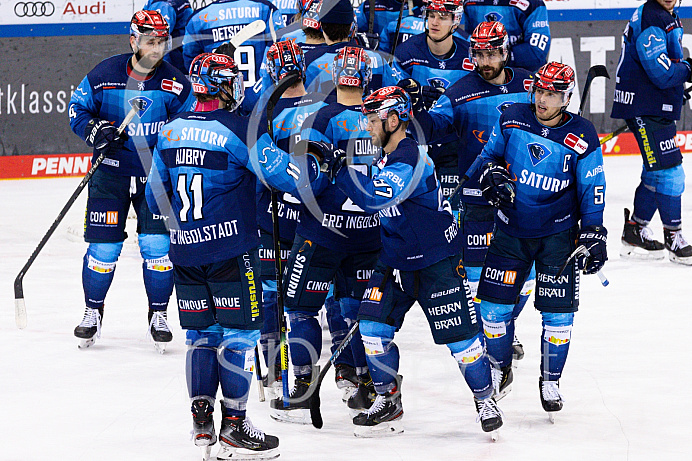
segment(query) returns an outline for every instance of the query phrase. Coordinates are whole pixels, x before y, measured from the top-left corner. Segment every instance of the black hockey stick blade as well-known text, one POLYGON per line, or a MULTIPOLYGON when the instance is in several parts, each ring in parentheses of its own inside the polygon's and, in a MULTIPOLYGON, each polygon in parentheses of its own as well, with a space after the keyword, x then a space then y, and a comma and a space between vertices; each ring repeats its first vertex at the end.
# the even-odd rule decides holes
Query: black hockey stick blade
POLYGON ((607 69, 604 65, 596 65, 591 67, 588 71, 586 82, 585 82, 581 97, 581 100, 578 113, 581 116, 583 112, 587 99, 591 84, 594 78, 599 77, 604 77, 608 79, 610 78, 607 69))
MULTIPOLYGON (((15 321, 18 328, 23 330, 27 325, 27 317, 26 308, 23 291, 23 277, 31 266, 38 255, 63 219, 82 191, 86 186, 96 170, 105 158, 106 154, 105 152, 99 155, 72 195, 65 204, 56 218, 16 277, 14 283, 15 305, 15 321)), ((133 118, 141 109, 141 101, 135 99, 130 103, 132 107, 119 127, 116 134, 120 135, 133 118)))
POLYGON ((321 388, 321 384, 331 366, 343 351, 349 344, 359 327, 359 323, 357 320, 331 356, 326 364, 319 374, 314 386, 314 390, 313 390, 309 400, 309 409, 313 427, 320 429, 323 427, 323 421, 320 410, 320 400, 319 393, 321 388))

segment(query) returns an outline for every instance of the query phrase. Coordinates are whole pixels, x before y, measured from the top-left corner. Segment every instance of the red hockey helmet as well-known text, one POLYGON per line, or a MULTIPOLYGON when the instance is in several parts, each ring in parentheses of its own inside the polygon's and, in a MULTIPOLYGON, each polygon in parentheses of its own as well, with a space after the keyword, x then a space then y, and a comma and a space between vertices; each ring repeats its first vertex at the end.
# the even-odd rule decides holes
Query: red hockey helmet
POLYGON ((569 66, 565 64, 553 61, 542 66, 535 75, 529 93, 531 102, 535 103, 535 93, 536 89, 540 89, 559 93, 563 93, 562 104, 564 108, 568 103, 570 97, 575 87, 575 74, 573 69, 569 66))
POLYGON ((222 54, 210 53, 203 53, 195 57, 191 65, 189 75, 193 90, 195 94, 215 96, 221 92, 230 99, 226 103, 226 109, 232 111, 239 107, 244 98, 243 75, 231 57, 222 54))
POLYGON ((322 3, 322 0, 299 0, 299 8, 302 20, 302 27, 317 30, 321 30, 320 19, 319 15, 322 3))
POLYGON ((503 24, 497 21, 485 21, 478 24, 470 38, 470 43, 469 52, 471 61, 477 66, 476 57, 476 52, 480 50, 501 50, 503 62, 506 62, 509 56, 509 41, 507 32, 503 24))
POLYGON ((392 111, 396 112, 401 121, 409 121, 412 116, 412 106, 410 96, 401 88, 397 86, 389 86, 376 90, 365 98, 362 104, 361 109, 364 115, 375 113, 381 120, 385 120, 392 111))
POLYGON ((353 46, 347 46, 338 50, 334 58, 332 70, 332 79, 335 85, 339 85, 353 87, 359 87, 365 89, 369 83, 372 77, 371 59, 365 49, 353 46))
POLYGON ((130 25, 130 35, 135 37, 137 45, 142 35, 167 39, 166 50, 170 50, 171 46, 171 40, 169 26, 167 22, 160 12, 148 10, 141 10, 134 13, 130 25))
POLYGON ((296 44, 294 40, 283 40, 271 45, 267 51, 267 70, 273 82, 276 83, 284 77, 290 72, 297 72, 303 81, 305 77, 305 71, 306 65, 302 48, 296 44))
POLYGON ((430 0, 425 2, 422 9, 423 16, 426 20, 426 30, 427 28, 427 20, 428 12, 448 13, 453 15, 453 26, 459 26, 462 20, 463 8, 463 0, 430 0))

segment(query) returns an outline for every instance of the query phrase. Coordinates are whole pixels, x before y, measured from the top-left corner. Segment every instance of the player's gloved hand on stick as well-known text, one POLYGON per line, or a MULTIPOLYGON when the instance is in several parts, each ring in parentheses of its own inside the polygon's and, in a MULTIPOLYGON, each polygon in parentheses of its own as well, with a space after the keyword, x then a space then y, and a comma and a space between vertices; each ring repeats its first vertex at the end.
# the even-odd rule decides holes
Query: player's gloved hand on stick
POLYGON ((490 162, 485 165, 480 178, 481 190, 483 197, 493 206, 497 208, 512 208, 516 192, 516 187, 510 176, 508 171, 503 167, 492 162, 490 162))
POLYGON ((426 111, 431 109, 434 104, 445 91, 444 88, 435 87, 426 85, 422 87, 422 102, 423 107, 426 111))
POLYGON ((581 254, 577 256, 577 264, 579 269, 584 271, 585 274, 593 274, 599 271, 604 265, 607 260, 607 250, 606 246, 607 236, 607 230, 602 226, 587 226, 580 230, 578 241, 578 245, 583 245, 587 250, 590 255, 581 254))
POLYGON ((409 78, 397 82, 397 86, 405 90, 409 95, 411 99, 412 107, 413 111, 417 113, 424 109, 423 104, 422 91, 422 87, 416 80, 409 78))
POLYGON ((98 154, 106 153, 112 155, 116 154, 122 147, 127 138, 125 132, 118 136, 117 128, 108 121, 95 118, 88 121, 85 131, 86 145, 95 148, 98 154))
POLYGON ((362 47, 374 51, 378 49, 380 42, 380 37, 378 33, 358 32, 354 38, 357 44, 362 47))

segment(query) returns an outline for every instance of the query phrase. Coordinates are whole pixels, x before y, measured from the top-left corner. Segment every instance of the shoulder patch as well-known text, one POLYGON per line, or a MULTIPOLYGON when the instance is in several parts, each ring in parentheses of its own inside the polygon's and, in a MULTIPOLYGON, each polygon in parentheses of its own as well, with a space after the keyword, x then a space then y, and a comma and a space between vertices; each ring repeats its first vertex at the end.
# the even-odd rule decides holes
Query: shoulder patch
POLYGON ((564 144, 571 148, 579 154, 583 154, 587 151, 588 147, 588 143, 582 139, 578 136, 572 133, 568 133, 564 139, 564 144))
POLYGON ((522 11, 526 11, 529 7, 531 3, 527 0, 510 0, 509 4, 511 5, 509 6, 514 6, 522 10, 522 11))
POLYGON ((180 95, 184 87, 182 83, 176 82, 172 80, 166 79, 162 79, 161 84, 161 89, 175 94, 180 95))
POLYGON ((469 58, 464 58, 462 65, 462 69, 466 71, 472 71, 474 70, 474 66, 472 62, 471 62, 469 58))

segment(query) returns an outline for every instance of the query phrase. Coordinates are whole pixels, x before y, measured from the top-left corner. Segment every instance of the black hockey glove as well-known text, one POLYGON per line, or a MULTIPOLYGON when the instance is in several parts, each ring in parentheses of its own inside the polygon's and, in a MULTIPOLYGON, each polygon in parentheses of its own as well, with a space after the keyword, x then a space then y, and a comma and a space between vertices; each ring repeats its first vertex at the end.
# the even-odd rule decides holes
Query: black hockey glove
POLYGON ((444 88, 435 87, 426 85, 422 87, 422 96, 423 106, 424 110, 429 111, 434 104, 445 91, 444 88))
POLYGON ((379 34, 375 33, 361 32, 357 32, 354 38, 357 44, 362 47, 370 50, 374 51, 378 49, 380 43, 380 39, 379 34))
POLYGON ((330 151, 329 151, 323 160, 321 168, 322 173, 326 174, 333 184, 340 170, 347 165, 347 153, 342 149, 335 149, 330 151))
POLYGON ((400 81, 395 85, 405 90, 409 95, 411 99, 412 107, 414 113, 418 113, 424 109, 423 104, 422 92, 422 88, 420 84, 414 79, 409 78, 400 81))
POLYGON ((687 79, 687 82, 692 82, 692 58, 690 57, 689 57, 685 59, 685 62, 690 69, 690 74, 687 79))
POLYGON ((606 246, 607 236, 607 230, 602 226, 588 226, 580 230, 578 241, 578 245, 583 245, 586 249, 588 253, 582 253, 577 256, 577 264, 579 269, 584 271, 585 274, 593 274, 599 271, 604 265, 607 260, 607 250, 606 246))
POLYGON ((113 155, 117 153, 122 147, 127 137, 123 132, 119 137, 116 127, 107 121, 95 118, 87 123, 85 130, 86 143, 89 147, 93 147, 99 155, 103 153, 113 155))
POLYGON ((516 192, 516 187, 507 170, 503 167, 492 162, 488 162, 485 166, 480 178, 481 190, 483 197, 493 206, 497 208, 512 208, 516 192))

